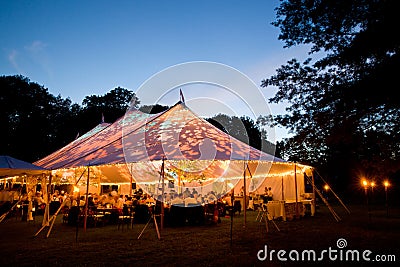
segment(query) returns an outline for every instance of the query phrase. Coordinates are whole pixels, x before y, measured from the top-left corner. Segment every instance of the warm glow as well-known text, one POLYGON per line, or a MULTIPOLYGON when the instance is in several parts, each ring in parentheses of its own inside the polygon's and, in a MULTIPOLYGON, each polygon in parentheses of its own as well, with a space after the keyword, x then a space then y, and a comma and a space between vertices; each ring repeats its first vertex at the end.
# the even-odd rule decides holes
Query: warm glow
POLYGON ((72 190, 76 193, 80 191, 79 188, 80 187, 74 186, 74 190, 72 190))
POLYGON ((374 187, 375 186, 375 182, 371 182, 371 187, 374 187))
POLYGON ((327 192, 328 191, 330 187, 328 186, 330 185, 325 185, 324 188, 327 192))
POLYGON ((363 180, 362 183, 364 187, 368 186, 368 182, 365 180, 363 180))
POLYGON ((390 186, 388 185, 390 185, 388 181, 384 181, 384 185, 386 188, 390 186))

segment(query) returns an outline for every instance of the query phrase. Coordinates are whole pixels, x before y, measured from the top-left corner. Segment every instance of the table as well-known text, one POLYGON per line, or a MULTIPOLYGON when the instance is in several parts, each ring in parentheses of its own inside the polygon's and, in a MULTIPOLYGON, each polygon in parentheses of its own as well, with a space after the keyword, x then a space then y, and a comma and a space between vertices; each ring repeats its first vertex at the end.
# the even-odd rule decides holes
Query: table
POLYGON ((205 220, 205 207, 201 205, 187 205, 189 206, 181 205, 171 205, 168 216, 166 216, 166 221, 167 225, 173 226, 196 225, 204 224, 205 220))
MULTIPOLYGON (((271 220, 277 218, 282 217, 283 221, 285 221, 288 219, 292 219, 296 217, 296 202, 290 201, 278 201, 274 200, 276 201, 269 201, 267 204, 268 215, 268 219, 271 220)), ((297 207, 299 216, 304 216, 305 212, 305 210, 303 202, 297 202, 297 207)))
POLYGON ((267 205, 268 215, 268 219, 270 220, 282 217, 283 220, 286 221, 285 206, 284 208, 285 202, 286 201, 281 201, 275 200, 277 201, 270 201, 265 205, 267 205))
POLYGON ((140 224, 147 223, 150 218, 151 214, 150 213, 149 206, 144 204, 139 204, 141 205, 136 205, 134 211, 135 209, 134 223, 136 223, 140 224))
POLYGON ((310 209, 311 216, 314 216, 315 212, 315 206, 313 202, 313 200, 309 199, 311 200, 304 199, 306 200, 301 200, 301 201, 303 204, 305 208, 305 210, 308 210, 308 205, 309 207, 309 211, 310 209))

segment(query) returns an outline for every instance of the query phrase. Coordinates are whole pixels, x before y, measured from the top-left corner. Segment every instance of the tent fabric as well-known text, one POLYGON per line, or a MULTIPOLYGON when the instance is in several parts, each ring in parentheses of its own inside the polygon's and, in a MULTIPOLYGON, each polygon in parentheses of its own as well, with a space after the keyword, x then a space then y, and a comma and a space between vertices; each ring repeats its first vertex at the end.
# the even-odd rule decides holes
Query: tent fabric
POLYGON ((161 169, 164 165, 165 175, 165 183, 173 182, 175 190, 180 191, 180 187, 192 187, 199 191, 203 190, 223 193, 231 190, 243 179, 244 169, 248 170, 252 177, 247 186, 249 191, 257 191, 267 177, 287 175, 294 175, 293 164, 256 149, 232 137, 209 123, 195 114, 183 102, 179 102, 166 111, 156 114, 147 114, 135 109, 131 109, 121 118, 112 124, 100 125, 72 143, 35 163, 40 166, 53 170, 60 181, 77 182, 77 176, 85 170, 85 166, 89 166, 92 179, 101 183, 108 183, 129 184, 133 181, 143 188, 153 192, 159 187, 155 185, 160 183, 161 169))
POLYGON ((27 175, 36 175, 41 174, 46 172, 46 169, 42 167, 32 164, 28 162, 17 159, 10 156, 4 155, 0 155, 0 177, 10 176, 27 175))

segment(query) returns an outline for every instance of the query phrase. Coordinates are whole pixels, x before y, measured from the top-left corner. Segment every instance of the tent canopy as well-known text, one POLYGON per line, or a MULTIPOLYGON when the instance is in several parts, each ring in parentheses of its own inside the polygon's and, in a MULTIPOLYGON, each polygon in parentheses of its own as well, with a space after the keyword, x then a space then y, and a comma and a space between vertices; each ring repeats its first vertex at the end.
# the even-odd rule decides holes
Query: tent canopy
POLYGON ((40 166, 53 170, 60 179, 76 181, 76 176, 85 171, 85 166, 89 166, 94 181, 98 180, 102 183, 110 183, 129 184, 133 181, 145 189, 152 192, 160 182, 160 173, 163 165, 165 172, 165 182, 173 183, 175 187, 194 187, 206 190, 223 193, 231 190, 244 177, 244 169, 250 173, 246 176, 252 180, 247 184, 249 192, 257 190, 268 176, 290 175, 294 174, 293 164, 258 150, 236 139, 212 125, 192 112, 184 103, 179 102, 168 110, 157 114, 147 114, 135 109, 128 110, 127 114, 112 124, 101 124, 70 144, 35 163, 40 166))
POLYGON ((36 175, 41 174, 46 172, 46 169, 42 167, 14 158, 10 156, 4 155, 0 155, 0 177, 10 176, 29 175, 36 175))

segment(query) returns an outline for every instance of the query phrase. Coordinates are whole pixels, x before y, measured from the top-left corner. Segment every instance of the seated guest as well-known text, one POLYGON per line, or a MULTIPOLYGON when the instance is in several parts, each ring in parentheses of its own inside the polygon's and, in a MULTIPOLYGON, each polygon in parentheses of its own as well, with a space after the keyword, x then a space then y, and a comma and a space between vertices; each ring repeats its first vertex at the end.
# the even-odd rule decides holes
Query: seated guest
POLYGON ((125 204, 128 206, 132 206, 133 204, 133 202, 132 197, 129 196, 127 197, 126 198, 125 204))
POLYGON ((175 205, 184 204, 183 195, 182 193, 178 194, 175 193, 174 197, 171 201, 171 205, 175 205))
POLYGON ((231 193, 228 193, 223 199, 223 200, 227 206, 232 206, 232 202, 231 193))
POLYGON ((185 206, 192 205, 197 205, 198 203, 196 199, 196 197, 195 199, 191 193, 189 196, 190 197, 185 198, 184 200, 185 206))
POLYGON ((124 202, 123 195, 118 196, 120 197, 115 197, 116 201, 115 204, 114 204, 116 208, 121 209, 123 208, 124 202))
POLYGON ((94 199, 93 201, 93 196, 89 196, 88 199, 88 207, 91 208, 95 206, 94 199))
POLYGON ((215 195, 213 191, 210 191, 207 195, 207 199, 208 203, 213 203, 211 202, 217 201, 217 197, 215 195))
POLYGON ((85 196, 82 196, 80 197, 79 206, 83 207, 84 206, 85 206, 86 201, 85 200, 85 196))
POLYGON ((198 194, 197 198, 197 202, 201 204, 205 203, 204 202, 204 199, 202 195, 203 194, 198 194))
POLYGON ((190 194, 189 188, 185 188, 187 189, 183 192, 183 197, 185 198, 189 197, 191 193, 190 194))

